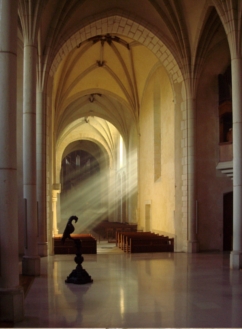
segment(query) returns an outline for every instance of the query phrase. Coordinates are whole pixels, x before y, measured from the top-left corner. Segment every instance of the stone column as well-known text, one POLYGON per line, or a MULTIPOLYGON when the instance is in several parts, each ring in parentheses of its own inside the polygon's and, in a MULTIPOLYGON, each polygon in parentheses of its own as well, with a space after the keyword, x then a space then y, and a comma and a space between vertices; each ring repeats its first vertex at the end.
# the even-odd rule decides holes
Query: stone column
POLYGON ((140 224, 139 220, 140 216, 138 216, 139 210, 140 212, 139 206, 138 189, 139 189, 138 185, 140 184, 140 169, 138 165, 138 158, 140 158, 140 153, 139 155, 140 149, 139 145, 141 140, 131 141, 132 145, 129 146, 127 152, 127 159, 126 166, 127 170, 126 181, 126 191, 127 213, 128 221, 134 223, 140 224))
POLYGON ((231 60, 232 76, 232 89, 233 123, 233 250, 230 255, 230 267, 236 269, 242 268, 242 96, 241 92, 242 84, 242 60, 240 56, 236 56, 231 60))
POLYGON ((116 200, 115 196, 116 192, 115 179, 115 170, 114 170, 111 168, 109 168, 109 176, 108 183, 109 181, 107 195, 108 195, 108 199, 106 203, 105 204, 105 208, 107 208, 107 214, 110 222, 112 222, 116 220, 116 200))
POLYGON ((17 170, 17 160, 16 156, 17 152, 16 131, 17 124, 16 119, 16 105, 17 57, 17 10, 18 4, 16 0, 2 0, 0 3, 0 31, 1 35, 0 42, 0 132, 1 135, 0 140, 0 209, 0 275, 0 321, 10 321, 17 322, 23 320, 24 314, 24 304, 23 291, 19 286, 18 238, 18 215, 17 170))
POLYGON ((56 214, 57 220, 57 229, 59 233, 63 233, 64 232, 59 232, 58 225, 59 223, 60 225, 61 219, 61 196, 60 192, 61 192, 60 190, 59 193, 57 195, 57 216, 56 214))
POLYGON ((187 148, 188 146, 187 155, 187 168, 188 190, 187 202, 188 226, 188 242, 187 251, 193 253, 198 252, 198 245, 196 227, 197 223, 196 222, 196 212, 195 195, 196 191, 195 186, 195 101, 192 97, 188 97, 187 100, 187 148))
POLYGON ((240 0, 232 1, 227 1, 213 0, 226 32, 231 54, 232 86, 232 100, 233 122, 233 249, 230 255, 230 267, 233 269, 238 269, 242 268, 242 97, 241 93, 242 83, 242 64, 241 41, 241 19, 242 9, 240 0))
POLYGON ((43 106, 44 100, 44 95, 42 91, 38 89, 37 94, 36 102, 37 120, 36 124, 37 126, 37 139, 36 143, 37 151, 37 196, 38 207, 37 211, 38 215, 38 230, 39 234, 38 241, 38 256, 47 256, 47 238, 46 215, 46 182, 45 177, 46 173, 45 150, 45 117, 44 104, 43 106))
POLYGON ((58 195, 60 192, 60 184, 55 184, 53 185, 52 196, 52 210, 53 218, 52 222, 53 222, 52 232, 52 236, 58 234, 57 222, 58 210, 58 195))
POLYGON ((37 207, 36 184, 36 60, 37 50, 35 45, 26 38, 24 46, 24 79, 23 102, 23 134, 24 132, 23 141, 23 179, 24 197, 26 200, 26 230, 27 234, 26 238, 25 255, 23 258, 23 274, 28 275, 33 275, 37 276, 40 275, 40 258, 38 254, 37 235, 37 207))

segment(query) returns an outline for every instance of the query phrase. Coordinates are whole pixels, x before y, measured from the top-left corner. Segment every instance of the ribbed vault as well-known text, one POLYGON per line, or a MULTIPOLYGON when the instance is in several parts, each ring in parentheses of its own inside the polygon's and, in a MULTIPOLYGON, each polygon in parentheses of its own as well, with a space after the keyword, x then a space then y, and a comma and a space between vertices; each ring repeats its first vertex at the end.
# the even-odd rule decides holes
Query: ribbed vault
POLYGON ((88 150, 88 145, 91 145, 87 141, 97 144, 98 148, 102 150, 102 154, 98 156, 105 157, 105 162, 107 167, 112 168, 115 158, 115 154, 118 140, 120 135, 118 131, 112 124, 107 121, 97 117, 88 116, 76 120, 69 124, 63 131, 58 141, 56 148, 56 163, 57 167, 56 174, 56 182, 60 181, 59 180, 61 167, 61 162, 63 157, 75 150, 85 150, 92 154, 96 158, 96 152, 93 148, 93 146, 88 150))
MULTIPOLYGON (((117 133, 121 134, 127 149, 130 131, 135 127, 138 134, 138 121, 140 106, 147 81, 151 73, 162 65, 157 55, 146 46, 126 36, 106 33, 96 35, 80 42, 62 58, 53 78, 52 106, 54 113, 54 126, 56 145, 57 180, 62 153, 69 142, 84 139, 95 141, 105 147, 112 163, 114 146, 113 141, 117 140, 117 133), (109 128, 112 126, 116 127, 117 131, 109 128), (85 124, 87 119, 89 123, 85 124)), ((170 67, 175 64, 170 63, 170 67)))

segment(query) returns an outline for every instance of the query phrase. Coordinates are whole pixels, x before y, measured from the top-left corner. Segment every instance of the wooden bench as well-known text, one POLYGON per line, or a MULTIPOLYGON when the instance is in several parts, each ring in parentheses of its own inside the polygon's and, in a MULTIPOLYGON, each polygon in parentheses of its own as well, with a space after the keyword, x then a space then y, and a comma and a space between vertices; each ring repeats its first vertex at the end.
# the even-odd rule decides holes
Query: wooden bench
MULTIPOLYGON (((63 235, 59 234, 54 236, 53 240, 54 244, 54 254, 76 254, 76 247, 73 241, 69 239, 66 239, 65 243, 63 244, 61 240, 62 236, 63 235)), ((82 243, 82 253, 85 254, 96 254, 97 252, 97 242, 95 238, 90 234, 71 234, 71 236, 75 239, 80 239, 82 243)))
POLYGON ((147 236, 154 235, 154 233, 148 232, 117 232, 116 241, 117 246, 126 252, 128 248, 129 240, 130 237, 137 236, 144 236, 149 235, 147 236))
POLYGON ((126 252, 132 253, 145 252, 174 252, 174 239, 161 235, 156 234, 151 232, 118 232, 117 235, 117 244, 119 248, 126 252))
POLYGON ((130 242, 129 240, 128 248, 127 252, 132 253, 156 252, 174 252, 174 239, 163 236, 153 236, 147 237, 149 236, 145 236, 143 237, 133 237, 129 238, 130 242))
POLYGON ((124 223, 118 222, 110 222, 106 220, 99 223, 94 227, 92 229, 94 233, 98 234, 99 238, 99 241, 104 239, 105 240, 111 240, 109 241, 115 240, 116 234, 116 232, 121 231, 137 231, 137 224, 124 223))

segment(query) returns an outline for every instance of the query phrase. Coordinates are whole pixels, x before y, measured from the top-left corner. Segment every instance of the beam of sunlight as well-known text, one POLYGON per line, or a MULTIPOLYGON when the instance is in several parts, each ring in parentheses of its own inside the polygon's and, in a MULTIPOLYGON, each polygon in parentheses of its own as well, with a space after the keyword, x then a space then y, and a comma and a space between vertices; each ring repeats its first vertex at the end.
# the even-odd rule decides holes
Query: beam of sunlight
POLYGON ((67 190, 62 192, 60 196, 61 215, 57 223, 59 233, 62 233, 66 225, 67 219, 72 215, 76 215, 79 219, 75 233, 89 232, 102 220, 113 218, 117 221, 123 222, 119 211, 121 207, 123 212, 122 203, 126 204, 125 208, 127 221, 129 221, 128 214, 128 204, 137 192, 137 156, 135 151, 134 154, 129 157, 128 165, 116 171, 104 168, 81 180, 74 180, 75 177, 75 173, 71 172, 69 177, 66 179, 75 181, 72 187, 67 190))

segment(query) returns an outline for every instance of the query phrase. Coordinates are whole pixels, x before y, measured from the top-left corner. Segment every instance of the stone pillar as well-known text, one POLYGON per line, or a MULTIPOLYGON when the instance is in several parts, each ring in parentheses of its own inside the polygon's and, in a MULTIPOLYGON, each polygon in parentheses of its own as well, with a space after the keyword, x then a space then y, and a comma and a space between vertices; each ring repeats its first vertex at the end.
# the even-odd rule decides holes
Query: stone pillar
POLYGON ((234 269, 238 269, 242 267, 242 96, 241 92, 242 84, 242 60, 240 56, 236 57, 231 60, 232 76, 232 89, 233 123, 233 250, 230 255, 230 267, 234 269))
POLYGON ((198 245, 196 227, 197 225, 196 220, 196 212, 195 195, 196 191, 195 186, 195 100, 192 98, 188 98, 187 101, 187 148, 188 146, 187 155, 187 168, 188 190, 187 202, 188 220, 188 242, 187 251, 193 253, 198 252, 198 245))
POLYGON ((127 160, 127 168, 126 187, 127 199, 126 197, 127 203, 127 215, 129 219, 129 222, 136 223, 140 225, 140 220, 139 222, 140 216, 138 215, 140 212, 138 192, 140 181, 139 175, 140 176, 141 175, 139 166, 138 165, 138 158, 140 158, 140 148, 139 143, 140 145, 140 139, 137 139, 137 145, 135 141, 132 142, 132 147, 130 144, 129 149, 127 152, 128 155, 127 160), (137 151, 136 149, 137 146, 137 151))
POLYGON ((60 184, 55 184, 53 185, 52 196, 52 211, 53 217, 52 221, 53 223, 52 232, 52 236, 58 234, 57 222, 58 208, 58 195, 60 192, 60 184))
POLYGON ((44 101, 44 96, 42 91, 38 90, 37 94, 36 103, 37 120, 36 123, 37 135, 36 133, 37 138, 36 142, 37 152, 36 156, 37 156, 36 162, 37 168, 37 197, 38 207, 37 211, 38 215, 38 230, 39 234, 38 245, 38 256, 47 256, 47 238, 46 215, 46 182, 45 177, 46 173, 45 150, 45 113, 43 105, 44 101))
POLYGON ((112 222, 116 220, 116 199, 115 197, 116 193, 115 174, 115 170, 114 170, 110 168, 109 171, 109 181, 107 194, 108 196, 108 202, 106 202, 105 207, 105 209, 107 204, 107 213, 109 221, 112 222))
POLYGON ((27 234, 26 239, 25 254, 23 258, 23 274, 36 276, 40 275, 40 258, 38 254, 37 235, 37 207, 36 184, 36 61, 37 49, 27 38, 24 45, 24 78, 23 101, 23 134, 24 132, 23 141, 23 179, 24 197, 26 200, 26 230, 27 234))
POLYGON ((0 250, 0 321, 10 321, 17 322, 23 320, 24 316, 24 302, 23 291, 19 286, 18 238, 18 203, 17 180, 17 160, 16 156, 17 152, 16 131, 17 124, 16 117, 16 99, 17 63, 17 12, 18 4, 16 0, 2 0, 0 3, 0 31, 1 35, 0 42, 0 132, 1 135, 0 140, 0 209, 0 239, 1 243, 0 250))
POLYGON ((58 194, 57 192, 57 212, 56 217, 57 225, 57 229, 59 233, 63 233, 64 232, 59 232, 58 225, 61 221, 61 197, 60 190, 58 194))
POLYGON ((19 237, 18 235, 19 243, 19 256, 23 257, 24 253, 25 237, 24 204, 25 204, 23 196, 23 56, 22 51, 17 49, 17 59, 18 57, 17 64, 17 101, 17 166, 18 188, 18 225, 19 237))

